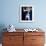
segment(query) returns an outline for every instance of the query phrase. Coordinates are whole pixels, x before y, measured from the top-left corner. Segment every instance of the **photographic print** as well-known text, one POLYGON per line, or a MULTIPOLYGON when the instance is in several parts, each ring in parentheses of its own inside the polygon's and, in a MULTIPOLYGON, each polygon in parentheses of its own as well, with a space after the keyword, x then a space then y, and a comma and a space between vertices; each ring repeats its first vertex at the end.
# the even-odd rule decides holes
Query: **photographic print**
POLYGON ((23 22, 32 22, 33 20, 34 16, 33 13, 34 15, 33 11, 33 7, 30 5, 31 6, 27 5, 22 5, 20 8, 20 21, 23 22))

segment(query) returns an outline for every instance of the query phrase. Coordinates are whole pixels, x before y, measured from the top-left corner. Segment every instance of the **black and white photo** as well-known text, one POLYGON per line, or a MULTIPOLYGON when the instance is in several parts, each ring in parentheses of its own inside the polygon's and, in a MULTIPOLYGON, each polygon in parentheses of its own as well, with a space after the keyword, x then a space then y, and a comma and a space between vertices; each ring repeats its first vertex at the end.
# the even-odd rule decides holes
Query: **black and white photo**
POLYGON ((22 5, 20 8, 21 12, 20 10, 21 14, 20 12, 20 20, 23 22, 31 22, 33 19, 33 9, 31 5, 30 6, 28 5, 22 5))

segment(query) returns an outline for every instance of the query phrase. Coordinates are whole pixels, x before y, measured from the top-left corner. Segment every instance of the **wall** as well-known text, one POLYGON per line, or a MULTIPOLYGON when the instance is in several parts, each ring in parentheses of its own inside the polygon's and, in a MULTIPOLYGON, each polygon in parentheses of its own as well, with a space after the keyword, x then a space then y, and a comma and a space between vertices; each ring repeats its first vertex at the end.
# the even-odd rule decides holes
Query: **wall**
POLYGON ((36 27, 42 28, 46 33, 46 7, 45 3, 46 5, 46 0, 0 0, 0 32, 1 30, 1 29, 5 27, 10 24, 12 24, 17 28, 38 28, 36 27), (30 23, 22 23, 19 21, 20 11, 20 5, 21 5, 24 4, 33 5, 34 7, 34 16, 35 20, 34 18, 35 21, 30 23))
POLYGON ((44 0, 42 0, 42 3, 41 0, 34 0, 36 1, 32 0, 1 0, 1 9, 0 22, 0 26, 2 24, 6 26, 10 24, 12 24, 17 28, 24 28, 35 27, 39 27, 39 25, 42 27, 46 27, 46 21, 45 23, 46 17, 46 12, 45 14, 46 10, 46 6, 45 8, 46 1, 44 0), (19 22, 20 10, 20 5, 21 5, 24 4, 33 5, 34 7, 34 15, 35 21, 30 23, 21 23, 19 22))

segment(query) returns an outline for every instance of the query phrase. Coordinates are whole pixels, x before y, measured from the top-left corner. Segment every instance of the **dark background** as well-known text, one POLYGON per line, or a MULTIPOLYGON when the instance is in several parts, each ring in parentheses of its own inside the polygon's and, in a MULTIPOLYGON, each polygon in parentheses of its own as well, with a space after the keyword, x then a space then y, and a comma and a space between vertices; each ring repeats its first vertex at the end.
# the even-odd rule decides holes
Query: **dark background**
MULTIPOLYGON (((22 7, 21 11, 22 9, 22 20, 25 20, 25 17, 28 11, 24 12, 23 9, 24 8, 25 9, 29 7, 22 7)), ((31 9, 29 15, 30 13, 30 20, 32 20, 32 11, 31 9)), ((31 6, 30 8, 32 8, 31 6)))

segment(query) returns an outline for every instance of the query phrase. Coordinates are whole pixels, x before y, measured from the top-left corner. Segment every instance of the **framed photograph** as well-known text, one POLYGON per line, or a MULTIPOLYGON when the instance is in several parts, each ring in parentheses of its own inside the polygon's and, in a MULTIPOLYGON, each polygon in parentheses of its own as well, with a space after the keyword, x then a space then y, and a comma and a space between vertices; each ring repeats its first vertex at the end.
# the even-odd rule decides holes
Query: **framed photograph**
POLYGON ((34 20, 34 9, 32 5, 21 5, 20 8, 20 22, 33 22, 34 20))

